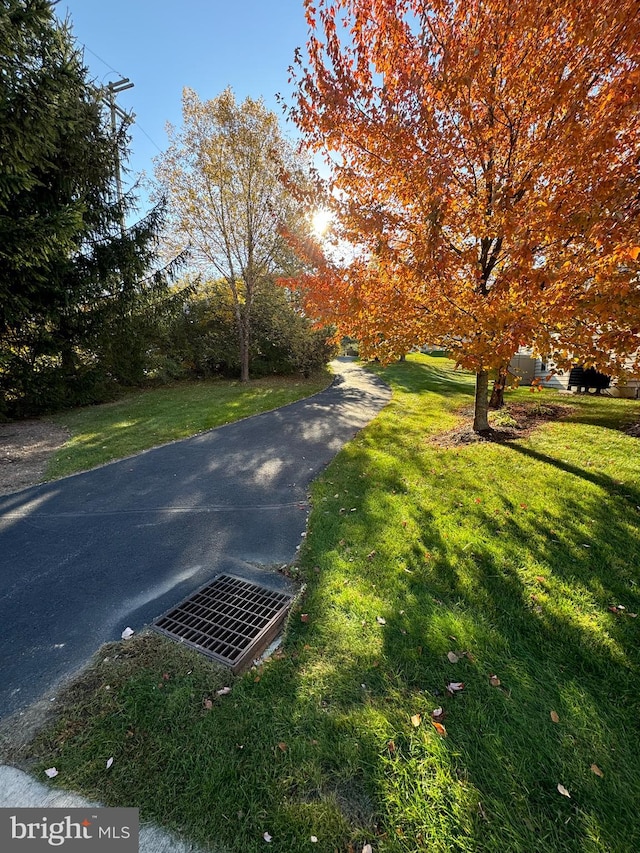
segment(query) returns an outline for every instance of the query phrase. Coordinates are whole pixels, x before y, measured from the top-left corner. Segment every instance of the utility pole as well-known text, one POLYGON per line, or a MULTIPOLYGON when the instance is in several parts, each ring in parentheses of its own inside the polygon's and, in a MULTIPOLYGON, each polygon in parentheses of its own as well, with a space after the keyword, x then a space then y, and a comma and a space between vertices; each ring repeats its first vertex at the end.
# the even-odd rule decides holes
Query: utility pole
MULTIPOLYGON (((128 89, 134 87, 134 83, 130 82, 129 78, 123 78, 115 82, 109 82, 106 87, 106 91, 105 100, 110 109, 112 135, 115 141, 117 134, 116 115, 124 120, 128 117, 127 113, 116 104, 116 95, 128 89)), ((115 170, 117 201, 120 205, 122 201, 122 190, 121 167, 119 151, 116 144, 115 153, 115 170)), ((124 215, 121 213, 121 227, 124 232, 124 215)))

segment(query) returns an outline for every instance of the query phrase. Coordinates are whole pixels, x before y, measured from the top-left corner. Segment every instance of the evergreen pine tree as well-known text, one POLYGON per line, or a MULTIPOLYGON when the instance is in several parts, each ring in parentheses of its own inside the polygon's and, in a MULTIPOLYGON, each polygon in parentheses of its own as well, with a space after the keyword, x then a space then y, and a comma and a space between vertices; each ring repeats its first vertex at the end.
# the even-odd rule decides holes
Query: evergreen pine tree
POLYGON ((115 191, 116 163, 126 161, 127 145, 126 122, 115 137, 106 119, 101 90, 91 82, 68 23, 58 22, 47 0, 0 0, 0 391, 3 395, 0 410, 11 414, 35 412, 99 398, 108 382, 135 382, 143 379, 145 351, 154 316, 180 299, 168 292, 166 274, 151 274, 163 212, 162 204, 130 228, 122 226, 135 201, 130 197, 118 200, 115 191))

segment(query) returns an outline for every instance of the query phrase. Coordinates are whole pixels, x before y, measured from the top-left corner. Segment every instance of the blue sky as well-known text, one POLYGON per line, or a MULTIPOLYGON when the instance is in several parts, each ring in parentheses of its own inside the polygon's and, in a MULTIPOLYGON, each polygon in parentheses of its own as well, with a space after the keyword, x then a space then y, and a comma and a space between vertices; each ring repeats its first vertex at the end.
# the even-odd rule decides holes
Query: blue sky
MULTIPOLYGON (((278 91, 290 101, 291 88, 286 81, 296 47, 304 47, 308 36, 301 0, 61 0, 54 9, 59 19, 69 15, 76 40, 85 46, 85 62, 93 78, 104 84, 127 76, 136 86, 118 95, 118 103, 124 109, 135 113, 136 123, 131 129, 132 137, 130 167, 133 173, 145 172, 149 178, 153 176, 152 158, 167 147, 166 121, 180 125, 182 88, 186 86, 194 89, 202 100, 214 97, 230 84, 238 99, 263 97, 268 108, 281 115, 275 96, 278 91)), ((287 125, 282 124, 291 136, 295 129, 287 125)))

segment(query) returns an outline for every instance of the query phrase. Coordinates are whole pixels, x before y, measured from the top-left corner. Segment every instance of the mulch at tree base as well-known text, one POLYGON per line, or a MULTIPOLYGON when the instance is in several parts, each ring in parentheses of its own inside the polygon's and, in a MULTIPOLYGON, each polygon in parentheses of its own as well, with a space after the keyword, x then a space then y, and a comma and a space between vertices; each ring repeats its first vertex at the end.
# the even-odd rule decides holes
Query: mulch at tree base
POLYGON ((431 442, 442 448, 446 448, 482 442, 504 443, 526 437, 542 424, 568 416, 574 411, 574 407, 568 405, 531 403, 508 403, 503 409, 489 413, 489 420, 495 424, 489 433, 479 434, 472 430, 473 408, 466 407, 458 412, 464 420, 460 425, 451 430, 433 437, 431 442))

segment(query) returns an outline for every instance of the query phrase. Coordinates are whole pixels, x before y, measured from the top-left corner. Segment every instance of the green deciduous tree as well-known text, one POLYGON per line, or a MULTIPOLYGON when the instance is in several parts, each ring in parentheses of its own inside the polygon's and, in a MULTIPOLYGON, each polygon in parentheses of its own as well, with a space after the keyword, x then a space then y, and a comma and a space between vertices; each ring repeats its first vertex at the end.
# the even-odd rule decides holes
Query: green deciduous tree
MULTIPOLYGON (((159 378, 203 378, 219 375, 239 375, 240 367, 233 299, 226 282, 219 280, 196 284, 179 313, 172 315, 164 325, 155 350, 155 369, 159 378)), ((252 334, 249 352, 253 375, 302 373, 308 375, 329 362, 335 351, 329 340, 331 335, 328 329, 314 329, 311 322, 300 312, 286 289, 266 280, 255 293, 252 314, 252 334)))

